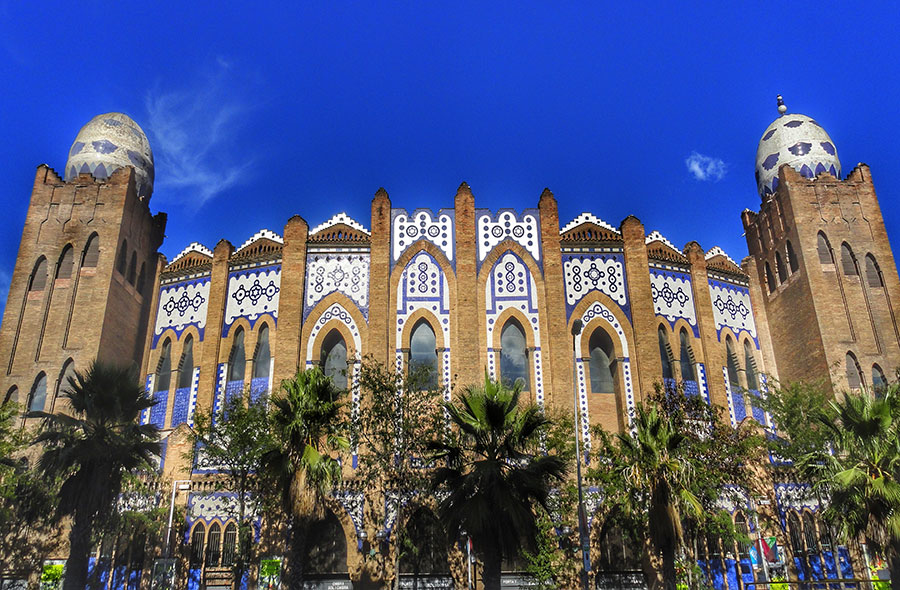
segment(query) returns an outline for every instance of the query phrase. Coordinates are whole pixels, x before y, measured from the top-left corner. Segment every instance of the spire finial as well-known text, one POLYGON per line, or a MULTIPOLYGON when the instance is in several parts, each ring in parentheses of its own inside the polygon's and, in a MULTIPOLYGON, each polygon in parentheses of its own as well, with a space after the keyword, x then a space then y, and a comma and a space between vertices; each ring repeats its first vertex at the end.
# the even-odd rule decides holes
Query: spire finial
POLYGON ((787 108, 783 100, 783 98, 781 94, 777 95, 777 109, 780 114, 780 115, 784 115, 786 113, 787 109, 787 108))

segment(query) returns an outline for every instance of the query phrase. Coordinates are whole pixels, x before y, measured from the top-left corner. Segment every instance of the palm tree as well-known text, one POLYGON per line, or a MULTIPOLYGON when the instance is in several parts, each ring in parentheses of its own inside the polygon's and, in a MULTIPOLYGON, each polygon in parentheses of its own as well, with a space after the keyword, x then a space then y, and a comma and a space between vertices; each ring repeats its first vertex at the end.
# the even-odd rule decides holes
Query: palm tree
POLYGON ((656 556, 662 556, 662 581, 656 573, 656 568, 649 564, 647 570, 654 570, 650 579, 652 588, 662 584, 666 590, 673 590, 676 586, 676 552, 682 543, 683 535, 681 513, 685 508, 695 516, 702 515, 701 503, 690 488, 692 465, 682 452, 688 441, 659 410, 655 405, 648 408, 638 403, 632 427, 632 433, 617 433, 618 447, 622 457, 614 464, 629 493, 619 499, 620 510, 627 514, 645 513, 647 517, 650 548, 649 562, 656 556))
POLYGON ((540 453, 538 446, 539 435, 551 424, 536 406, 519 407, 520 384, 510 390, 486 376, 483 387, 470 387, 461 397, 459 404, 444 403, 451 420, 458 430, 456 440, 434 440, 431 444, 435 459, 445 462, 432 475, 433 488, 446 490, 447 494, 439 503, 438 513, 452 539, 464 529, 470 536, 484 563, 483 577, 486 590, 500 589, 501 562, 504 557, 517 557, 524 546, 533 547, 538 528, 535 509, 538 505, 546 510, 551 481, 563 479, 566 471, 565 463, 560 457, 540 453))
POLYGON ((67 563, 64 590, 83 590, 86 584, 92 535, 102 529, 119 496, 124 475, 133 470, 152 469, 161 451, 156 425, 139 425, 138 419, 142 411, 155 404, 131 369, 94 361, 85 373, 78 372, 70 378, 64 394, 70 401, 71 415, 59 413, 31 412, 27 416, 44 419, 32 444, 43 446, 37 466, 40 474, 51 482, 62 481, 58 494, 57 516, 72 515, 72 525, 69 533, 70 551, 67 563))
MULTIPOLYGON (((341 481, 341 464, 332 454, 349 447, 347 439, 341 435, 344 427, 339 399, 341 393, 334 384, 318 367, 298 372, 294 378, 282 382, 280 392, 272 397, 271 425, 276 446, 263 457, 267 474, 280 494, 283 508, 292 518, 291 542, 295 560, 302 555, 302 528, 308 521, 323 517, 324 497, 341 481)), ((300 568, 293 567, 296 578, 300 568)))
POLYGON ((887 559, 891 573, 892 590, 900 590, 900 392, 895 384, 881 397, 871 397, 865 392, 848 394, 839 402, 830 402, 835 418, 831 419, 823 415, 820 419, 831 436, 832 452, 808 455, 801 464, 805 472, 814 476, 819 492, 829 502, 824 514, 825 519, 835 524, 841 537, 848 540, 864 536, 868 546, 882 553, 887 559))

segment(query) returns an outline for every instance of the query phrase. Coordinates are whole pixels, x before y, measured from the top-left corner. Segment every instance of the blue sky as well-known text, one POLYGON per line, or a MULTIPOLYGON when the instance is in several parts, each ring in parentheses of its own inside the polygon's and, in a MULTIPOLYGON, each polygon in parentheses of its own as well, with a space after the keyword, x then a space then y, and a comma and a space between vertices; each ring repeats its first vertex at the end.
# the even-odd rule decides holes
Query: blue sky
POLYGON ((468 181, 481 208, 533 207, 545 185, 557 195, 562 224, 587 210, 616 226, 631 213, 679 246, 696 239, 706 250, 718 244, 738 261, 747 254, 739 213, 759 205, 753 170, 757 141, 776 115, 775 94, 783 94, 790 111, 812 115, 834 138, 846 174, 860 160, 870 165, 894 247, 900 242, 900 143, 898 7, 891 4, 784 3, 662 3, 645 5, 582 3, 299 3, 295 6, 240 3, 231 8, 216 3, 0 2, 0 162, 5 180, 0 187, 0 298, 5 298, 37 164, 46 163, 61 172, 77 130, 96 114, 122 110, 147 131, 156 160, 156 186, 150 209, 169 213, 167 238, 162 250, 170 259, 193 240, 211 247, 222 237, 238 245, 263 226, 280 233, 289 216, 299 213, 313 226, 342 210, 368 226, 370 198, 383 185, 396 207, 449 207, 460 181, 468 181), (694 153, 704 165, 702 174, 688 165, 694 153))

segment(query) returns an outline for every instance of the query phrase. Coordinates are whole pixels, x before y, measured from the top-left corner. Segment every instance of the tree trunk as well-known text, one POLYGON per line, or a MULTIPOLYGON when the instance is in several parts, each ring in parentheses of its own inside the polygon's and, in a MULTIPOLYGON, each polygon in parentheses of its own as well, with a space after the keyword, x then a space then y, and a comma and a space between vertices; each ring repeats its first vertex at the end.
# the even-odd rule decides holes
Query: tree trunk
POLYGON ((664 586, 665 590, 676 590, 676 564, 675 547, 667 547, 662 551, 663 565, 663 572, 664 586))
POLYGON ((891 590, 900 590, 900 544, 895 544, 888 557, 889 561, 889 569, 891 577, 891 590))
POLYGON ((495 548, 491 547, 482 553, 483 565, 482 577, 485 590, 500 590, 501 566, 501 556, 495 548))
POLYGON ((91 545, 91 517, 76 509, 69 535, 70 551, 66 566, 63 590, 84 590, 87 583, 89 556, 91 545))
POLYGON ((664 590, 663 566, 659 554, 654 546, 649 539, 645 539, 641 563, 642 569, 647 586, 649 590, 664 590))

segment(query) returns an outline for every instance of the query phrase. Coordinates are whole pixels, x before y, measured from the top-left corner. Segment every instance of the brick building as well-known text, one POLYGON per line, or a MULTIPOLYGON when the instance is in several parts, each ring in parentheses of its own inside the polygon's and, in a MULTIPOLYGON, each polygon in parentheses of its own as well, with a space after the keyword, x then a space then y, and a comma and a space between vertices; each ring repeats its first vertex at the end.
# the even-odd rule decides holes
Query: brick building
MULTIPOLYGON (((314 227, 296 215, 279 232, 263 229, 237 247, 223 239, 212 249, 193 242, 169 262, 160 253, 166 214, 150 214, 154 164, 147 139, 134 121, 118 113, 97 116, 82 129, 72 147, 63 178, 44 164, 38 168, 0 333, 0 394, 31 409, 54 410, 64 376, 98 358, 137 365, 159 403, 141 418, 161 427, 167 445, 161 462, 164 481, 193 480, 176 501, 186 507, 184 556, 190 543, 234 545, 225 497, 210 492, 182 458, 185 428, 197 411, 219 408, 228 397, 247 390, 259 396, 302 367, 321 365, 351 392, 352 405, 361 403, 357 380, 361 357, 367 354, 403 369, 413 362, 432 366, 449 400, 451 383, 476 383, 486 370, 494 377, 524 380, 528 397, 540 404, 571 408, 574 387, 580 404, 582 434, 589 449, 592 423, 616 430, 627 428, 629 410, 661 381, 684 381, 687 391, 727 408, 733 425, 745 420, 769 421, 753 400, 765 392, 765 376, 791 380, 832 374, 846 388, 878 387, 900 363, 900 337, 893 309, 900 285, 868 167, 861 163, 843 179, 836 149, 825 131, 811 118, 780 110, 760 141, 756 164, 761 211, 742 213, 751 255, 739 265, 719 248, 705 250, 695 241, 680 249, 630 215, 616 227, 590 212, 561 223, 554 194, 545 189, 531 209, 481 209, 465 182, 444 210, 395 207, 383 188, 373 196, 370 219, 361 222, 341 213, 314 227), (571 329, 577 319, 585 328, 572 342, 571 329)), ((784 528, 778 539, 804 576, 833 576, 851 560, 845 549, 838 559, 818 543, 816 503, 799 483, 773 483, 769 492, 784 528)), ((390 527, 364 519, 363 502, 383 502, 379 492, 349 488, 334 495, 328 523, 344 564, 323 576, 323 582, 351 585, 367 576, 362 540, 390 527)), ((718 587, 736 588, 755 574, 737 547, 708 560, 718 587)), ((178 587, 200 587, 200 570, 220 564, 186 563, 178 587)), ((747 527, 747 506, 731 506, 737 522, 747 527)), ((440 574, 459 585, 464 567, 440 574)), ((124 588, 129 576, 109 577, 110 587, 124 588)))

